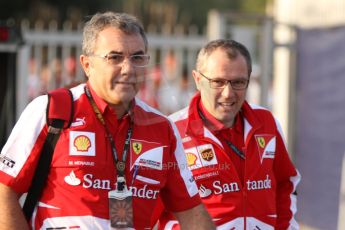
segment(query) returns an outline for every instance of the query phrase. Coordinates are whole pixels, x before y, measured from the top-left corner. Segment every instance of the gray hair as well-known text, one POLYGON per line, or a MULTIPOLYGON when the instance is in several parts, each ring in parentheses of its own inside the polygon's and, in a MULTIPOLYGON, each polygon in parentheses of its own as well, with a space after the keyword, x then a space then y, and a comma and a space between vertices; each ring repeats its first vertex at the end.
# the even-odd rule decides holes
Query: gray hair
POLYGON ((219 40, 214 40, 206 44, 199 52, 198 57, 197 55, 196 67, 197 71, 202 71, 202 69, 207 60, 207 59, 213 52, 214 51, 219 48, 223 50, 227 53, 229 60, 236 59, 238 55, 242 55, 245 59, 247 64, 248 73, 248 77, 250 77, 252 70, 252 63, 250 54, 246 47, 240 43, 236 41, 228 39, 217 39, 219 40))
POLYGON ((128 34, 140 34, 144 41, 145 45, 145 51, 147 51, 148 43, 146 35, 142 25, 140 21, 135 17, 131 15, 124 13, 104 12, 106 13, 97 13, 85 24, 83 32, 82 50, 85 55, 89 55, 94 52, 95 44, 99 33, 103 30, 108 27, 115 27, 128 34))

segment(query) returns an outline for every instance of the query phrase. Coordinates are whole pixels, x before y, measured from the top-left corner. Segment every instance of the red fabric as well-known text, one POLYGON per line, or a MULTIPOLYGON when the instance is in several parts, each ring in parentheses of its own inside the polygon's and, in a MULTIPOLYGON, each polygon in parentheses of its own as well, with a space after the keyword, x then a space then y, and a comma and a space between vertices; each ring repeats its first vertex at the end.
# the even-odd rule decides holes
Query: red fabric
MULTIPOLYGON (((35 228, 69 228, 77 225, 82 229, 108 229, 109 223, 108 192, 114 189, 117 176, 110 144, 103 126, 96 116, 84 92, 84 84, 71 89, 75 100, 75 110, 71 128, 63 130, 56 146, 46 186, 35 216, 35 228)), ((133 133, 130 143, 125 174, 127 183, 133 194, 133 205, 134 225, 135 229, 152 228, 159 214, 153 214, 159 196, 163 197, 163 204, 171 211, 177 211, 186 210, 201 203, 198 192, 189 170, 185 168, 185 159, 181 142, 177 140, 173 125, 167 118, 159 114, 141 101, 136 99, 134 107, 134 122, 133 133), (139 166, 137 175, 133 180, 134 164, 139 166)), ((45 116, 46 96, 42 96, 30 103, 16 125, 15 131, 11 135, 1 154, 14 161, 13 168, 0 163, 0 173, 8 176, 0 177, 0 182, 10 186, 20 193, 27 191, 30 179, 46 134, 45 116), (20 135, 25 132, 31 135, 20 135)), ((102 105, 102 100, 93 94, 96 104, 100 108, 115 142, 118 157, 122 158, 123 148, 128 128, 129 120, 128 114, 119 120, 110 108, 102 105)))
POLYGON ((66 121, 66 123, 65 127, 67 127, 68 123, 72 117, 73 107, 73 102, 70 94, 67 89, 63 88, 58 88, 60 89, 53 90, 49 92, 49 107, 48 118, 51 119, 55 119, 57 118, 66 121))
MULTIPOLYGON (((251 106, 245 102, 240 112, 243 119, 243 130, 241 126, 241 119, 237 118, 234 128, 230 133, 234 135, 234 144, 239 147, 243 145, 246 157, 243 166, 241 160, 232 154, 228 155, 229 150, 219 138, 229 134, 229 130, 222 130, 218 133, 210 130, 202 125, 202 120, 198 113, 198 106, 201 94, 197 94, 192 100, 190 106, 170 116, 177 126, 184 141, 184 147, 188 162, 198 186, 202 200, 219 229, 294 229, 298 227, 294 217, 296 210, 296 198, 294 194, 300 176, 289 158, 278 124, 268 110, 257 106, 251 106)), ((159 229, 178 229, 178 225, 172 226, 175 220, 169 212, 165 212, 160 219, 159 229)))
POLYGON ((228 128, 224 126, 224 124, 219 121, 208 112, 202 104, 200 99, 198 103, 198 108, 208 122, 207 128, 210 129, 213 134, 221 141, 226 153, 230 158, 236 168, 237 173, 238 173, 243 185, 244 175, 244 160, 238 156, 235 152, 227 143, 228 140, 234 145, 235 145, 238 150, 244 152, 244 143, 243 136, 244 138, 243 129, 244 129, 243 122, 243 118, 239 112, 235 118, 235 122, 233 127, 228 128))

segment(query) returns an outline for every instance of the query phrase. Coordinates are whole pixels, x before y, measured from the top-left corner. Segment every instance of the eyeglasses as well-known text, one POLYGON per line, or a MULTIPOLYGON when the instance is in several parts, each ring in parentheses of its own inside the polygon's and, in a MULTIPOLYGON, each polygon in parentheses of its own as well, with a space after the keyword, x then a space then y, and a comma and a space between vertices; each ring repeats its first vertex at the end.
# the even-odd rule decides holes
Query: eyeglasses
MULTIPOLYGON (((89 56, 102 58, 105 59, 106 59, 107 63, 111 65, 118 65, 122 63, 126 57, 125 55, 113 53, 108 53, 108 54, 101 56, 103 55, 95 55, 97 54, 89 55, 89 56)), ((148 65, 149 63, 150 57, 149 55, 139 54, 134 54, 136 55, 132 55, 128 56, 130 63, 137 67, 144 67, 148 65)))
POLYGON ((210 88, 217 89, 222 89, 230 83, 232 89, 237 90, 242 90, 247 88, 248 86, 249 80, 247 79, 243 79, 229 80, 217 78, 218 79, 210 79, 200 72, 198 72, 198 73, 209 81, 210 88))

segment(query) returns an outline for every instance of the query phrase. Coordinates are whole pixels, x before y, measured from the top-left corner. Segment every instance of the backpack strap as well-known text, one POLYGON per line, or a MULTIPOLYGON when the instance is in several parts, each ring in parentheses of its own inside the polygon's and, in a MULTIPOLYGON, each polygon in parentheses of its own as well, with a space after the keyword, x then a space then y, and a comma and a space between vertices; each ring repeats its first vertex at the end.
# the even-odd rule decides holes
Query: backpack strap
POLYGON ((49 127, 52 123, 52 119, 60 119, 64 121, 64 127, 62 128, 66 128, 70 127, 73 117, 74 112, 73 101, 73 96, 70 90, 69 90, 65 88, 58 88, 60 89, 53 90, 49 92, 48 93, 48 102, 46 116, 47 124, 49 127), (66 108, 70 108, 71 109, 66 109, 66 108))
POLYGON ((41 196, 44 187, 48 176, 54 150, 57 142, 60 136, 62 129, 70 127, 72 121, 73 115, 73 97, 71 92, 67 89, 62 88, 48 92, 48 102, 46 116, 48 128, 48 133, 42 148, 41 152, 34 175, 23 207, 23 211, 26 218, 29 223, 33 212, 37 202, 41 196))

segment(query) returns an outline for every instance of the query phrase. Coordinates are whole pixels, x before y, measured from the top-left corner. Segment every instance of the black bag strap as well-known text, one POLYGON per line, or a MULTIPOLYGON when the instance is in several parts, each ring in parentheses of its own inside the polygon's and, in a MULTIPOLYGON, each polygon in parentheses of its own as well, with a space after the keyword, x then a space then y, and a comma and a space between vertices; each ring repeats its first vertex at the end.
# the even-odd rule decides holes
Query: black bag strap
POLYGON ((29 223, 32 215, 37 202, 41 196, 44 187, 48 176, 55 146, 60 136, 61 132, 63 128, 68 128, 71 123, 73 115, 73 97, 71 93, 68 89, 60 89, 49 92, 48 94, 47 117, 48 133, 44 143, 42 149, 37 165, 27 196, 23 206, 23 211, 26 218, 29 223), (56 114, 51 118, 50 114, 52 113, 51 110, 56 111, 62 110, 61 119, 56 118, 56 114), (70 103, 69 109, 68 113, 70 113, 67 119, 65 115, 66 113, 66 103, 70 103), (68 101, 67 99, 63 97, 69 97, 68 101))

